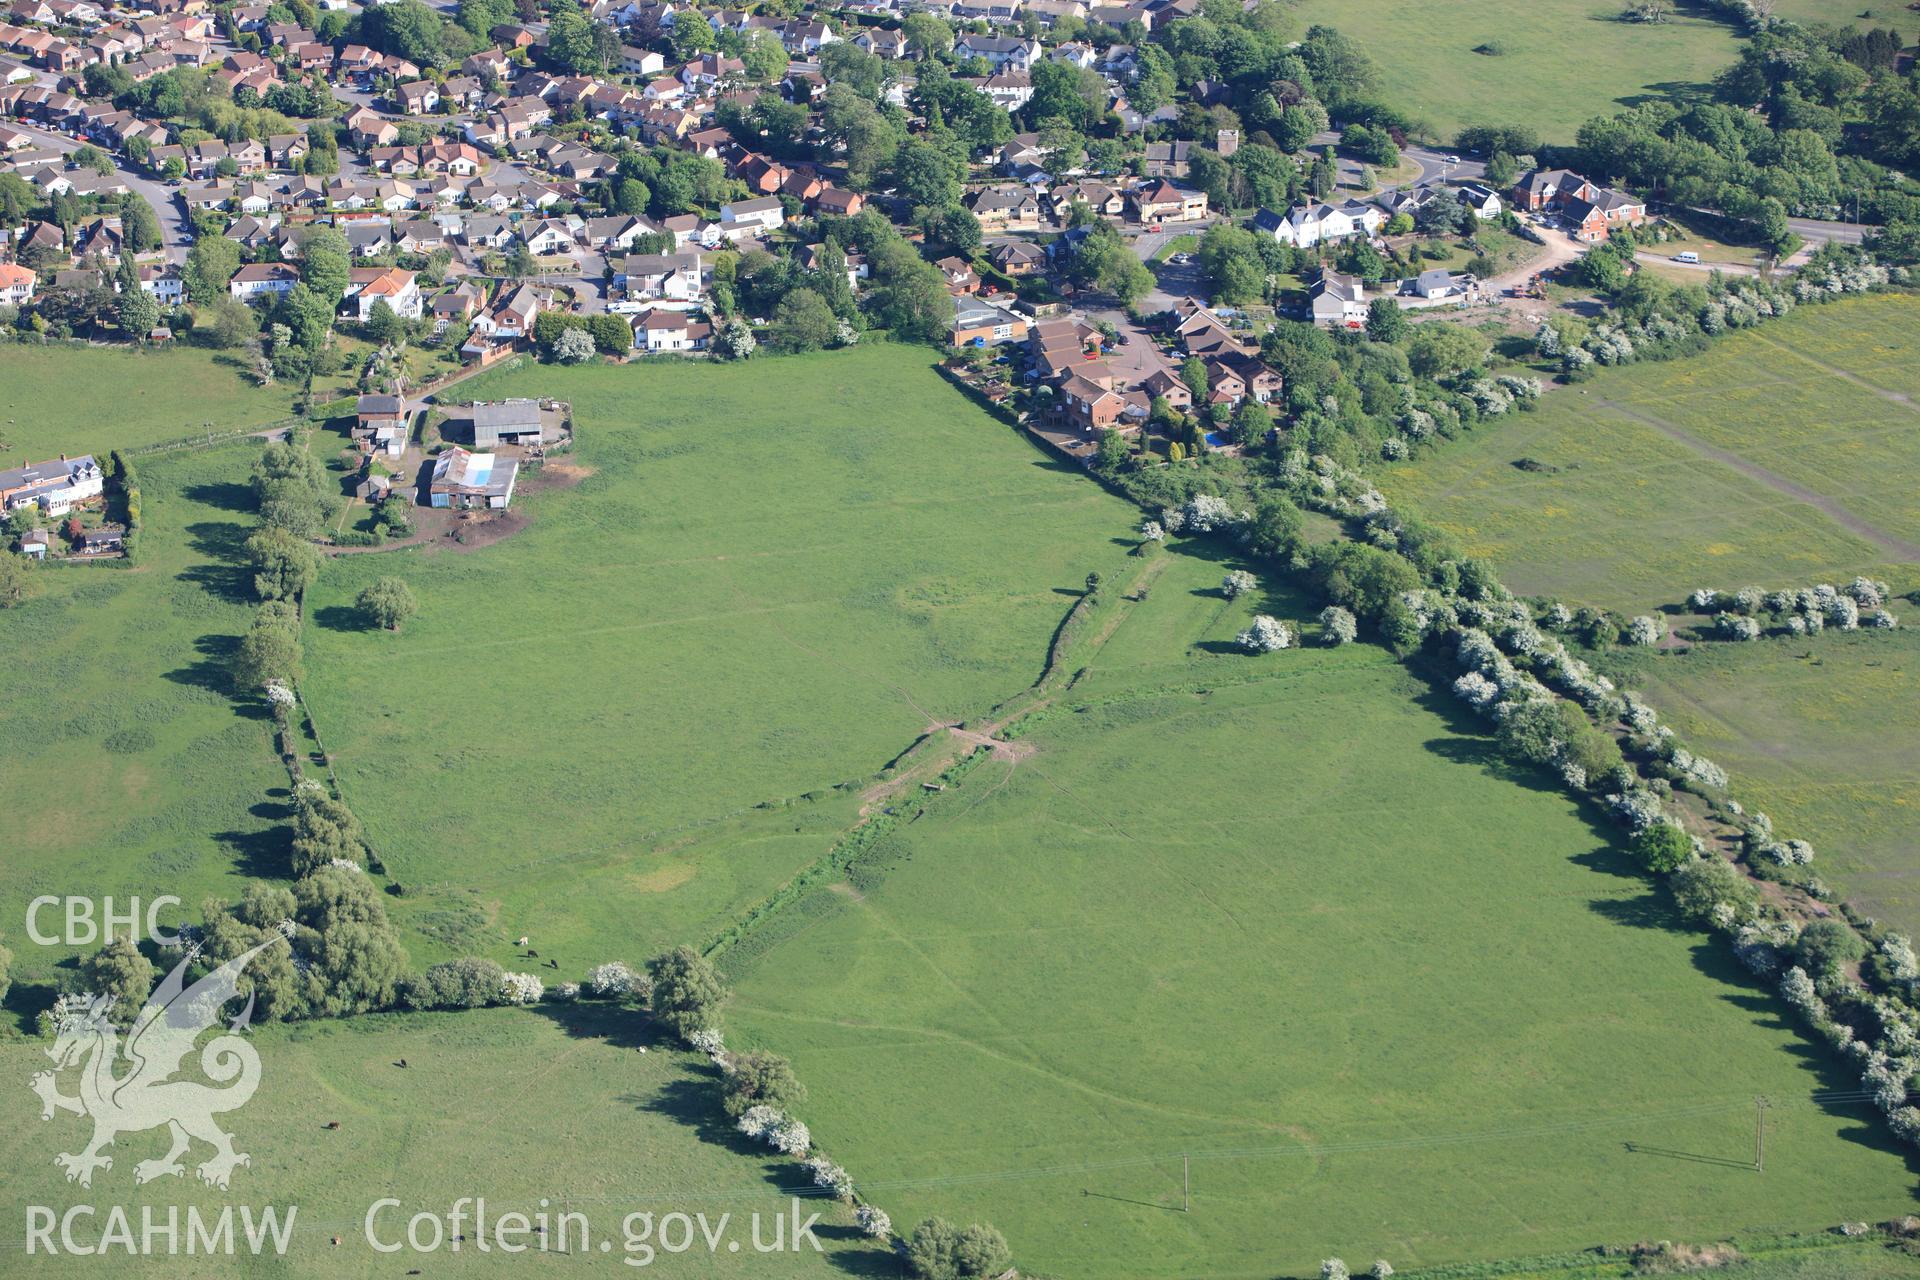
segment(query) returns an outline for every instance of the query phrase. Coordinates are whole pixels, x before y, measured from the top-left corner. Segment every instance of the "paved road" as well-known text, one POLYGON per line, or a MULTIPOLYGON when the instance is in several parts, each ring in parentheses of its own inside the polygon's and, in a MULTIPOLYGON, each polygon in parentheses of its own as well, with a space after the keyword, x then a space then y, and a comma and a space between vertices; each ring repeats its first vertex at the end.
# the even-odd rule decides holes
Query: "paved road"
POLYGON ((1835 241, 1849 245, 1861 243, 1870 228, 1858 223, 1849 223, 1797 218, 1788 218, 1788 224, 1794 232, 1810 242, 1820 242, 1835 241))
MULTIPOLYGON (((158 218, 165 256, 172 262, 183 263, 186 257, 191 231, 184 205, 168 186, 123 168, 114 156, 118 177, 152 206, 158 218)), ((71 154, 84 144, 74 138, 33 125, 15 121, 11 126, 31 135, 64 154, 71 154)))

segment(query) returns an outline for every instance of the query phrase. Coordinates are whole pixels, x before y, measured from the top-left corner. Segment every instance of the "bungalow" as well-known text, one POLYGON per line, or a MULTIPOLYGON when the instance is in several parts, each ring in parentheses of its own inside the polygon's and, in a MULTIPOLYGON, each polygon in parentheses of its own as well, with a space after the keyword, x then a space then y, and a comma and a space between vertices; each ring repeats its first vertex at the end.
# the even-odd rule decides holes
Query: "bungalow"
POLYGON ((232 297, 249 303, 264 295, 276 296, 289 292, 299 281, 299 274, 295 268, 284 263, 269 262, 243 265, 229 281, 229 292, 232 297))
POLYGON ((504 509, 509 506, 518 471, 518 460, 485 452, 472 452, 457 445, 445 450, 435 461, 429 485, 429 503, 435 508, 474 509, 504 509))
POLYGON ((76 506, 98 497, 104 492, 104 475, 90 454, 69 460, 63 455, 56 460, 0 471, 0 511, 11 513, 36 503, 49 517, 60 517, 76 506))
POLYGON ((75 550, 77 554, 85 556, 103 555, 124 550, 126 529, 120 524, 104 524, 96 528, 83 530, 75 542, 75 550))
POLYGON ((1403 285, 1403 291, 1425 299, 1434 300, 1458 297, 1469 297, 1478 291, 1477 280, 1471 273, 1457 273, 1441 268, 1433 268, 1423 272, 1403 285))
POLYGON ((635 347, 650 352, 681 352, 705 350, 711 337, 711 326, 707 322, 693 319, 687 312, 652 308, 636 314, 632 320, 635 347))

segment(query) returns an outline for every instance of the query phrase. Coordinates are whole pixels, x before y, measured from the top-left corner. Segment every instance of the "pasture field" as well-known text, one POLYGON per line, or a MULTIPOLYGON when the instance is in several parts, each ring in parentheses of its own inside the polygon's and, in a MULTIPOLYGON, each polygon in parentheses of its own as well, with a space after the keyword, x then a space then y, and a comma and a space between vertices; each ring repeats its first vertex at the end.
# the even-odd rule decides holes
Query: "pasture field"
POLYGON ((1484 733, 1379 648, 1305 648, 1250 660, 1222 643, 1255 609, 1298 620, 1311 606, 1285 591, 1228 603, 1217 592, 1222 562, 1180 549, 1069 691, 1015 740, 1020 752, 982 761, 922 819, 893 833, 839 885, 794 905, 805 921, 772 947, 721 953, 737 984, 727 1019, 736 1040, 778 1047, 811 1084, 813 1133, 900 1222, 930 1212, 995 1221, 1034 1270, 1109 1277, 1308 1275, 1326 1255, 1414 1266, 1555 1252, 1606 1240, 1719 1238, 1729 1232, 1820 1229, 1844 1217, 1886 1218, 1909 1205, 1911 1167, 1854 1097, 1846 1069, 1803 1042, 1769 992, 1744 980, 1718 946, 1684 929, 1599 827, 1554 788, 1502 766, 1484 733), (1754 1094, 1772 1097, 1765 1175, 1752 1171, 1754 1094), (1184 1211, 1182 1153, 1191 1156, 1191 1212, 1184 1211))
MULTIPOLYGON (((1683 653, 1615 652, 1604 665, 1628 686, 1641 689, 1688 743, 1731 771, 1740 800, 1769 814, 1782 832, 1808 839, 1818 852, 1814 871, 1862 911, 1920 936, 1920 734, 1913 711, 1920 702, 1920 633, 1904 628, 1895 632, 1826 633, 1806 640, 1770 639, 1751 644, 1702 643, 1683 653)), ((1905 601, 1895 601, 1895 612, 1911 613, 1905 601)))
POLYGON ((1578 126, 1587 119, 1672 92, 1697 90, 1737 57, 1739 41, 1731 27, 1702 11, 1680 6, 1667 24, 1647 25, 1619 21, 1624 5, 1608 0, 1554 0, 1530 5, 1523 0, 1491 0, 1467 6, 1420 0, 1410 5, 1371 0, 1346 5, 1333 0, 1304 0, 1295 10, 1303 25, 1328 24, 1359 41, 1376 63, 1384 99, 1428 123, 1443 141, 1468 124, 1524 124, 1537 129, 1547 143, 1571 143, 1578 126), (1498 40, 1507 52, 1494 57, 1473 50, 1498 40))
POLYGON ((10 343, 0 357, 0 469, 88 451, 103 457, 109 451, 178 440, 209 429, 215 433, 278 421, 290 416, 295 390, 291 385, 255 386, 241 378, 233 359, 188 346, 159 350, 136 350, 72 345, 34 346, 10 343))
POLYGON ((1452 531, 1472 553, 1491 557, 1512 589, 1636 612, 1674 602, 1699 585, 1793 585, 1875 571, 1890 563, 1920 560, 1920 448, 1920 298, 1886 295, 1801 310, 1768 326, 1722 340, 1700 358, 1615 369, 1545 397, 1538 411, 1488 426, 1421 459, 1387 469, 1380 481, 1388 496, 1452 531))
POLYGON ((205 895, 236 897, 248 876, 285 875, 286 773, 274 756, 269 721, 238 709, 226 694, 225 664, 232 644, 251 619, 250 584, 228 562, 253 526, 247 482, 255 450, 236 445, 142 459, 137 467, 144 517, 138 565, 50 565, 33 574, 39 595, 0 620, 0 740, 6 743, 0 802, 11 838, 0 864, 0 900, 10 905, 5 940, 16 951, 14 1003, 44 1008, 46 968, 59 953, 24 941, 25 905, 36 895, 176 895, 184 905, 161 920, 198 919, 205 895))
MULTIPOLYGON (((165 1152, 163 1131, 123 1135, 88 1193, 67 1184, 52 1157, 85 1142, 86 1126, 70 1114, 46 1124, 24 1081, 47 1063, 37 1042, 0 1042, 0 1069, 13 1084, 0 1107, 0 1157, 7 1170, 5 1250, 21 1257, 26 1205, 126 1205, 137 1233, 141 1204, 193 1206, 213 1216, 225 1205, 298 1207, 285 1256, 258 1259, 33 1257, 10 1264, 9 1273, 77 1277, 102 1273, 163 1276, 390 1277, 405 1274, 494 1276, 651 1274, 791 1278, 871 1274, 886 1256, 857 1233, 844 1210, 812 1197, 801 1201, 801 1218, 821 1213, 815 1232, 826 1252, 756 1253, 748 1220, 762 1215, 761 1243, 772 1244, 774 1214, 792 1215, 790 1190, 807 1180, 797 1164, 752 1150, 725 1130, 704 1059, 635 1036, 639 1016, 587 1004, 440 1015, 384 1015, 255 1030, 262 1080, 253 1101, 221 1118, 252 1165, 235 1170, 229 1193, 200 1186, 192 1171, 136 1188, 133 1165, 165 1152), (464 1196, 485 1197, 490 1219, 511 1212, 582 1212, 591 1228, 587 1250, 538 1252, 480 1254, 471 1234, 459 1253, 377 1253, 365 1240, 365 1215, 383 1197, 401 1201, 375 1218, 376 1237, 386 1244, 404 1240, 408 1218, 421 1211, 444 1216, 464 1196), (705 1214, 710 1227, 729 1214, 725 1238, 740 1248, 675 1254, 627 1252, 623 1221, 634 1212, 705 1214)), ((209 1148, 197 1145, 187 1161, 204 1160, 209 1148)))
POLYGON ((1036 680, 1051 636, 1092 570, 1110 570, 1124 558, 1134 511, 1030 446, 946 385, 922 354, 885 346, 807 359, 513 371, 463 385, 462 398, 547 394, 572 401, 580 445, 564 464, 578 485, 515 497, 525 529, 478 551, 423 549, 336 558, 309 597, 307 696, 349 798, 407 892, 394 915, 424 934, 415 959, 468 949, 508 959, 507 940, 527 933, 545 956, 580 966, 702 938, 814 859, 856 818, 859 787, 936 722, 971 717, 1036 680), (398 635, 360 630, 349 605, 367 581, 392 573, 410 582, 421 611, 398 635))

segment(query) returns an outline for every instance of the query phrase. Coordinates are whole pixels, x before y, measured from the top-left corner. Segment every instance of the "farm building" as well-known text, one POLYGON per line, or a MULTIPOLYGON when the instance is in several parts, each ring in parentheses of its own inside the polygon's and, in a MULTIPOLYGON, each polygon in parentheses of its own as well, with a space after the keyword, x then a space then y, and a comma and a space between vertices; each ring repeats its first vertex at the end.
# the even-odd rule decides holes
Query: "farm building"
POLYGON ((518 459, 501 457, 489 452, 474 452, 455 446, 448 449, 435 460, 429 491, 430 506, 437 508, 473 509, 478 508, 505 509, 510 504, 518 470, 518 459))

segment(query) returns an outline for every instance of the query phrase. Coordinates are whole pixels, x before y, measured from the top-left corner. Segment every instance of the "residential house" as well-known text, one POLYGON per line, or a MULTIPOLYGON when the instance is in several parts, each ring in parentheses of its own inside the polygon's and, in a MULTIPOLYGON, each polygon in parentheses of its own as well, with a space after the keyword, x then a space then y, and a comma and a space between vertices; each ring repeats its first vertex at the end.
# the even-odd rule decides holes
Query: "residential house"
POLYGON ((1027 340, 1029 326, 1025 318, 974 297, 968 296, 958 299, 948 345, 984 347, 1027 340))
POLYGON ((985 61, 993 72, 1008 70, 1023 73, 1029 72, 1033 64, 1042 57, 1043 50, 1038 41, 1020 37, 982 35, 967 33, 958 37, 953 47, 953 55, 958 61, 977 57, 985 61))
POLYGON ((352 438, 368 452, 391 457, 404 455, 411 425, 412 414, 404 400, 395 395, 375 394, 359 396, 356 405, 356 424, 352 432, 352 438))
POLYGON ((1364 327, 1368 309, 1363 283, 1358 277, 1326 269, 1309 289, 1308 309, 1314 324, 1335 328, 1357 329, 1364 327))
POLYGON ((685 352, 705 350, 711 338, 711 327, 708 322, 694 319, 688 312, 651 308, 633 316, 634 346, 648 352, 685 352))
POLYGON ((417 319, 423 314, 424 304, 415 273, 397 267, 379 268, 350 268, 350 285, 342 307, 351 310, 362 324, 370 320, 377 304, 385 302, 396 315, 404 319, 417 319))
POLYGON ((71 459, 62 454, 58 459, 0 471, 0 511, 11 513, 36 503, 48 516, 58 518, 76 507, 99 497, 104 493, 104 473, 90 454, 71 459))
POLYGON ((979 222, 983 231, 992 232, 1013 228, 1034 229, 1041 225, 1041 209, 1039 200, 1030 187, 1019 185, 987 188, 977 193, 968 206, 979 222))
POLYGON ((299 280, 299 274, 295 268, 285 263, 268 262, 243 265, 228 282, 230 295, 239 300, 250 303, 263 296, 276 296, 290 291, 299 280))
POLYGON ((705 275, 702 255, 695 250, 670 254, 631 255, 621 260, 615 272, 613 288, 619 300, 609 305, 610 310, 638 311, 643 303, 682 309, 696 305, 702 300, 705 275))
POLYGON ((1018 278, 1035 274, 1043 270, 1045 266, 1045 253, 1040 247, 1023 241, 1010 241, 994 246, 989 259, 995 267, 1007 276, 1018 278))
POLYGON ((1145 223, 1168 221, 1191 221, 1203 219, 1207 216, 1207 197, 1204 191, 1181 188, 1163 179, 1135 189, 1129 196, 1136 218, 1145 223))
POLYGON ((737 239, 746 236, 758 236, 784 225, 784 208, 777 196, 766 196, 728 203, 721 208, 721 222, 729 238, 737 239))
POLYGON ((0 262, 0 304, 20 306, 32 300, 37 282, 37 272, 16 263, 0 262))

